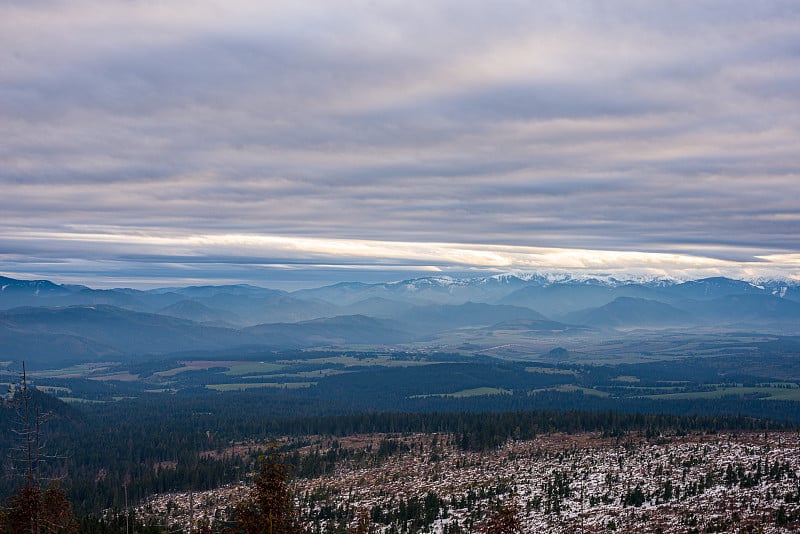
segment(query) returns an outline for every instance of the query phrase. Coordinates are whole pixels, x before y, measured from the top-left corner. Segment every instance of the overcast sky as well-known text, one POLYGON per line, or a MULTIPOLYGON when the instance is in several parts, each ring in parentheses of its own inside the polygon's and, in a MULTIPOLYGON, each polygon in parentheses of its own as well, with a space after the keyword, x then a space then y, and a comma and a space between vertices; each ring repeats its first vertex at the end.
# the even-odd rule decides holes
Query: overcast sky
POLYGON ((327 280, 386 279, 413 274, 559 270, 686 277, 708 275, 800 277, 800 3, 774 1, 596 2, 375 1, 265 2, 174 0, 0 0, 0 274, 103 286, 245 281, 262 285, 319 285, 327 280))

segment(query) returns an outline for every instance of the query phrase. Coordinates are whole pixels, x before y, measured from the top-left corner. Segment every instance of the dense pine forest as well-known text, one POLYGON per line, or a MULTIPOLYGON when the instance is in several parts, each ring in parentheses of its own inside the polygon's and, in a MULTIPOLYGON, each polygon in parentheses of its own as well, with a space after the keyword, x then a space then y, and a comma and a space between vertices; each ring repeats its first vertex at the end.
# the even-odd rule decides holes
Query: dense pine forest
MULTIPOLYGON (((310 480, 331 475, 341 466, 372 464, 409 451, 399 435, 446 435, 451 446, 465 453, 489 454, 509 442, 560 433, 588 433, 621 440, 632 435, 655 441, 664 436, 792 430, 800 419, 800 402, 794 400, 797 384, 752 371, 748 360, 696 359, 604 365, 518 362, 448 353, 399 353, 289 351, 246 355, 247 360, 196 360, 196 354, 124 365, 107 372, 141 377, 136 381, 69 377, 70 370, 33 373, 28 387, 9 369, 4 376, 11 390, 0 406, 1 498, 12 511, 17 497, 25 492, 67 504, 83 532, 120 532, 121 525, 136 523, 138 532, 157 531, 164 526, 146 524, 151 518, 132 518, 133 509, 154 496, 179 492, 202 493, 232 484, 251 483, 268 443, 274 443, 286 467, 286 476, 295 480, 310 480), (366 452, 336 446, 337 441, 360 435, 384 436, 366 452), (308 449, 322 435, 329 441, 326 449, 308 449), (264 387, 260 381, 284 380, 284 387, 264 387), (168 387, 153 388, 155 379, 169 379, 168 387), (35 444, 26 460, 26 436, 35 444), (240 383, 259 387, 238 389, 240 383)), ((429 515, 447 508, 422 501, 406 501, 403 514, 418 514, 419 525, 429 525, 429 515)), ((307 512, 323 525, 340 520, 343 512, 310 506, 307 512)), ((780 366, 788 356, 785 351, 761 359, 763 366, 780 366)), ((399 508, 376 515, 389 523, 403 517, 399 508)), ((232 508, 216 521, 219 528, 236 516, 232 508)))

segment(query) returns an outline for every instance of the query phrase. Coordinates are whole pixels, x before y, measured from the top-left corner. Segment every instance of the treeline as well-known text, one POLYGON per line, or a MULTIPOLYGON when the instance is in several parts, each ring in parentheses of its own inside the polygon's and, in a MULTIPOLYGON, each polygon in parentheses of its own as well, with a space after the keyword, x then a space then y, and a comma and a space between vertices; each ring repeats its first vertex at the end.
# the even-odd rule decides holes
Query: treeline
POLYGON ((792 428, 788 423, 742 416, 686 416, 665 414, 571 411, 552 411, 548 410, 492 413, 376 413, 275 420, 271 421, 272 431, 275 435, 303 435, 318 434, 334 436, 345 436, 354 434, 419 432, 426 433, 451 433, 456 435, 461 448, 471 450, 485 450, 499 446, 509 439, 531 439, 542 433, 560 432, 571 433, 597 431, 614 437, 633 431, 655 434, 664 433, 714 432, 726 430, 776 430, 792 428))
POLYGON ((349 392, 343 386, 335 396, 329 388, 324 396, 312 388, 308 391, 258 389, 241 392, 214 393, 204 389, 190 390, 173 395, 147 394, 121 401, 81 406, 81 411, 88 417, 101 421, 109 427, 122 425, 143 426, 168 424, 183 428, 189 420, 196 427, 226 435, 230 439, 242 439, 269 431, 274 419, 329 415, 354 414, 366 412, 492 412, 546 410, 561 411, 612 411, 626 413, 666 413, 678 415, 731 416, 741 415, 793 423, 800 423, 800 402, 753 398, 731 395, 714 398, 665 399, 637 397, 603 397, 584 393, 579 389, 572 391, 545 390, 541 391, 516 390, 511 394, 486 395, 470 397, 421 396, 412 398, 395 393, 389 385, 381 392, 360 390, 353 384, 355 390, 349 392))

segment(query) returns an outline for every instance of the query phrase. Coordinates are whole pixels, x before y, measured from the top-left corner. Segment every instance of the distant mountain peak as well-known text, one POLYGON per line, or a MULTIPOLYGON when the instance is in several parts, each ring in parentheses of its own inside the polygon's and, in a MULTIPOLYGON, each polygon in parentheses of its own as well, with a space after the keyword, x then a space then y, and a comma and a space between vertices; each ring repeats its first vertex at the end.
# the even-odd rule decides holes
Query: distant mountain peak
POLYGON ((653 287, 662 287, 680 283, 677 279, 664 276, 646 275, 634 275, 622 276, 618 274, 557 272, 551 271, 512 271, 492 276, 495 278, 512 277, 530 284, 543 286, 561 284, 584 284, 614 287, 622 285, 637 284, 653 287))
POLYGON ((2 276, 0 276, 0 291, 4 291, 12 289, 32 289, 36 291, 49 290, 63 290, 63 287, 50 281, 41 279, 33 280, 20 280, 2 276))
POLYGON ((426 277, 404 280, 388 284, 386 285, 405 286, 411 290, 421 289, 427 287, 438 287, 447 288, 453 286, 462 286, 470 283, 470 279, 458 278, 447 276, 436 276, 434 277, 426 277))

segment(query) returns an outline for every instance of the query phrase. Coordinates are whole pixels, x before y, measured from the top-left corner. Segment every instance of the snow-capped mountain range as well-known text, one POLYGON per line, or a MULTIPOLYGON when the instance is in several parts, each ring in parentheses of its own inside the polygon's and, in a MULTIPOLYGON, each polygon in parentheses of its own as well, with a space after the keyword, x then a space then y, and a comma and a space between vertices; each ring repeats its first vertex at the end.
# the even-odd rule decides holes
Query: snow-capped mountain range
POLYGON ((303 348, 331 344, 395 344, 429 340, 456 332, 485 332, 493 341, 501 339, 495 332, 512 331, 530 336, 615 332, 620 329, 695 328, 800 336, 800 283, 793 281, 762 281, 756 283, 719 277, 682 282, 663 280, 634 281, 611 278, 518 273, 469 278, 437 276, 382 283, 343 282, 319 288, 288 292, 246 285, 176 287, 145 291, 130 289, 95 290, 88 287, 0 277, 0 358, 12 358, 21 353, 47 361, 53 354, 78 358, 104 358, 112 356, 245 347, 303 348))

